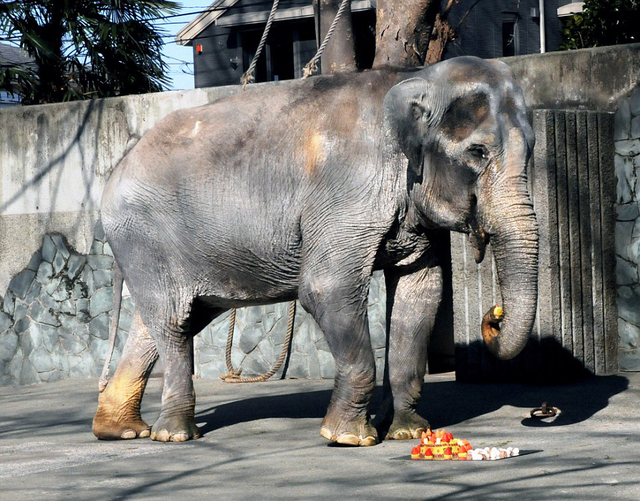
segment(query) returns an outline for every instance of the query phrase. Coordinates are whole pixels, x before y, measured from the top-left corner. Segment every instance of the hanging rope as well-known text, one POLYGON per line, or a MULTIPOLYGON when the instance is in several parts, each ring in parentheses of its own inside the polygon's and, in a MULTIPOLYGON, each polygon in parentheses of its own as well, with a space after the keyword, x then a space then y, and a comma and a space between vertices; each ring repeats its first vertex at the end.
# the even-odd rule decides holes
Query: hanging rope
POLYGON ((294 326, 294 321, 296 310, 296 302, 291 300, 289 308, 289 316, 286 335, 280 357, 270 371, 260 376, 245 378, 240 377, 242 370, 241 368, 236 371, 233 367, 231 360, 231 354, 236 316, 236 309, 231 309, 230 321, 225 356, 226 366, 229 374, 219 376, 223 381, 229 383, 241 383, 264 382, 271 378, 280 368, 284 362, 287 356, 291 342, 294 326))
POLYGON ((279 0, 274 0, 264 31, 252 61, 248 69, 241 77, 241 82, 244 90, 247 84, 255 82, 254 71, 265 44, 279 4, 279 0))
POLYGON ((325 37, 316 54, 307 65, 303 68, 303 80, 314 74, 317 70, 317 62, 320 58, 328 43, 337 25, 339 20, 348 4, 350 0, 343 0, 330 27, 325 37))

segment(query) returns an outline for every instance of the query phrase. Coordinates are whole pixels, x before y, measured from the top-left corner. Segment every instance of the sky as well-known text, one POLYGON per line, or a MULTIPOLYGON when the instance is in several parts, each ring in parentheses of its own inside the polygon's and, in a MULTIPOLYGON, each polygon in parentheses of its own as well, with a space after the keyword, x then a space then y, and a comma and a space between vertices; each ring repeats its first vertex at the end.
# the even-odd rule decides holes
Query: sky
POLYGON ((176 0, 182 7, 178 16, 162 21, 158 21, 156 26, 165 32, 165 47, 163 53, 165 58, 165 62, 169 64, 169 75, 173 81, 169 86, 170 90, 194 89, 193 64, 193 48, 189 46, 184 46, 180 45, 175 42, 175 35, 184 27, 215 1, 213 0, 176 0))

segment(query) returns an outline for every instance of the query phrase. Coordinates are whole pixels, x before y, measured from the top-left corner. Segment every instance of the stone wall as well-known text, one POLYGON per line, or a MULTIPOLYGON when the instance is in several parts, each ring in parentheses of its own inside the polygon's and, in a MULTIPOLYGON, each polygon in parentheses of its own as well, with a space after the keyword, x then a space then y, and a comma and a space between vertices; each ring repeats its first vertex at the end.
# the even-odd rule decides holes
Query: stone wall
MULTIPOLYGON (((99 224, 90 251, 87 255, 76 252, 61 234, 48 234, 44 236, 41 248, 32 255, 27 267, 12 279, 4 296, 0 301, 0 385, 27 384, 52 381, 73 377, 99 376, 106 356, 109 318, 113 302, 112 276, 113 258, 99 224)), ((132 304, 130 298, 125 298, 114 356, 116 362, 131 321, 132 304)))
MULTIPOLYGON (((89 254, 82 254, 73 249, 61 234, 46 234, 40 249, 33 254, 27 267, 12 279, 4 298, 0 297, 0 386, 54 381, 71 377, 99 376, 107 355, 109 323, 113 302, 113 256, 98 222, 89 254)), ((287 303, 238 309, 231 360, 235 370, 242 369, 242 376, 253 376, 268 372, 281 353, 287 329, 289 307, 287 303)), ((313 319, 298 303, 290 352, 287 361, 274 377, 309 378, 334 378, 335 365, 323 334, 313 319)), ((196 337, 194 349, 195 376, 205 378, 216 378, 226 373, 225 353, 229 323, 229 312, 214 321, 196 337)), ((384 369, 385 326, 385 287, 382 273, 375 273, 371 286, 368 311, 372 343, 379 379, 384 369)), ((131 322, 134 304, 125 291, 114 353, 112 359, 112 369, 117 365, 131 322)))
POLYGON ((619 362, 621 370, 640 371, 640 88, 628 99, 623 99, 615 116, 615 164, 618 186, 616 237, 618 304, 618 322, 620 343, 619 362))
MULTIPOLYGON (((286 302, 280 304, 237 309, 236 326, 231 357, 234 369, 242 368, 242 376, 248 376, 267 373, 280 356, 287 330, 289 306, 286 302)), ((314 320, 298 303, 296 308, 295 325, 288 362, 273 376, 277 378, 283 376, 291 378, 333 378, 335 374, 335 364, 327 343, 322 332, 314 320)), ((215 378, 226 373, 225 354, 229 323, 229 312, 214 320, 195 340, 195 376, 206 378, 215 378)), ((368 311, 372 347, 375 356, 378 379, 382 378, 384 366, 386 290, 382 273, 375 272, 370 289, 368 311)))

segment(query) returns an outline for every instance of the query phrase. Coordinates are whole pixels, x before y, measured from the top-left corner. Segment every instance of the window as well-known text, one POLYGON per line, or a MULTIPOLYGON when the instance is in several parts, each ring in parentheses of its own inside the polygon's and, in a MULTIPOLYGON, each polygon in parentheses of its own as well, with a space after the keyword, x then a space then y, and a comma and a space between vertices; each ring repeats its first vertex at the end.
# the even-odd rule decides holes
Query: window
POLYGON ((502 42, 503 56, 514 56, 519 54, 518 27, 518 18, 517 13, 503 13, 502 22, 502 42))

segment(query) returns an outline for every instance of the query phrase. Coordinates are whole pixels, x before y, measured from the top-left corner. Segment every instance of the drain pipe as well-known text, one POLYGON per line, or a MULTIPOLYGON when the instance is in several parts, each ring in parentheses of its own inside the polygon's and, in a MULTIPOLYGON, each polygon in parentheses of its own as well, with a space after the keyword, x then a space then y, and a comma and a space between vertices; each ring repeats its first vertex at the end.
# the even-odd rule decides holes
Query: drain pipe
POLYGON ((540 36, 540 52, 545 54, 546 50, 546 40, 545 17, 545 4, 544 0, 539 0, 539 4, 540 36))

